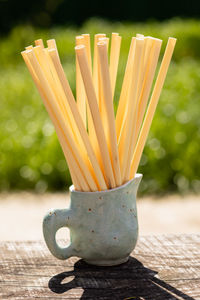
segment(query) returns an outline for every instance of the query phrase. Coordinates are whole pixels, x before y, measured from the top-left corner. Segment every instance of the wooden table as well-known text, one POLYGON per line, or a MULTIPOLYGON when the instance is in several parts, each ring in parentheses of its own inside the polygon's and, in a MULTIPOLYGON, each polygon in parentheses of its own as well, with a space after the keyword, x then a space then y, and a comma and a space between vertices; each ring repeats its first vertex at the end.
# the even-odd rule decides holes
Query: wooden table
POLYGON ((111 267, 97 267, 88 265, 78 258, 74 257, 66 261, 61 261, 54 258, 47 249, 43 241, 17 242, 4 242, 0 243, 0 299, 78 299, 88 299, 92 300, 99 299, 105 300, 120 299, 159 299, 163 300, 168 299, 200 299, 200 235, 168 235, 166 236, 152 236, 140 237, 139 241, 135 250, 132 254, 128 262, 119 266, 111 267))

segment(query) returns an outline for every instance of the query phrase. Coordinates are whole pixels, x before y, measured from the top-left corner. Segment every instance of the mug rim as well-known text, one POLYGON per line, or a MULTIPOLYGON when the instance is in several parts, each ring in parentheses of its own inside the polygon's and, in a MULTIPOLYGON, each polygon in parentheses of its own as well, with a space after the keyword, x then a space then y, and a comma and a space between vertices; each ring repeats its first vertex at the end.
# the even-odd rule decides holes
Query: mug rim
POLYGON ((74 189, 74 185, 71 185, 69 188, 70 193, 88 194, 92 194, 107 193, 114 191, 119 190, 125 187, 130 183, 136 179, 141 178, 142 178, 143 174, 139 173, 136 173, 134 178, 133 178, 125 183, 119 186, 112 189, 110 189, 99 191, 91 192, 93 191, 78 191, 74 189))

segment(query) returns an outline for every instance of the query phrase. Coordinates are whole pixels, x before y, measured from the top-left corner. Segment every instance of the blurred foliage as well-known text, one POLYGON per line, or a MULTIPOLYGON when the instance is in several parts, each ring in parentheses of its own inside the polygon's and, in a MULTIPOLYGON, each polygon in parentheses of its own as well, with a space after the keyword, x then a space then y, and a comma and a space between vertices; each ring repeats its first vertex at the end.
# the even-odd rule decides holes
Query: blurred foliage
POLYGON ((17 27, 5 38, 0 41, 0 123, 0 190, 19 189, 33 189, 38 192, 43 192, 47 190, 62 190, 72 183, 63 154, 58 142, 54 129, 20 54, 24 47, 32 44, 35 39, 41 38, 46 39, 55 38, 57 43, 62 62, 73 91, 75 91, 74 44, 75 35, 88 32, 92 35, 99 32, 105 32, 109 36, 112 31, 120 33, 123 37, 122 42, 119 71, 115 96, 115 109, 119 96, 131 37, 137 33, 154 36, 163 39, 163 44, 161 53, 162 57, 168 36, 173 36, 178 39, 174 55, 150 132, 141 162, 139 170, 144 176, 140 189, 140 193, 156 193, 177 192, 184 193, 189 191, 200 192, 200 162, 199 158, 200 130, 200 34, 200 21, 176 19, 160 23, 156 22, 140 24, 111 23, 101 20, 93 19, 84 24, 81 29, 67 28, 54 28, 50 30, 35 29, 31 27, 17 27))
POLYGON ((129 21, 133 22, 153 20, 162 20, 177 17, 198 18, 200 15, 200 2, 197 0, 186 1, 176 0, 177 1, 170 0, 163 2, 160 6, 157 0, 153 0, 133 1, 129 0, 119 1, 102 1, 94 4, 89 0, 82 1, 78 0, 74 1, 62 0, 40 0, 28 1, 22 0, 18 1, 8 0, 0 0, 0 33, 4 34, 10 31, 14 27, 21 25, 29 25, 44 28, 65 25, 69 26, 70 24, 78 26, 82 25, 85 21, 92 17, 96 17, 116 21, 129 21))

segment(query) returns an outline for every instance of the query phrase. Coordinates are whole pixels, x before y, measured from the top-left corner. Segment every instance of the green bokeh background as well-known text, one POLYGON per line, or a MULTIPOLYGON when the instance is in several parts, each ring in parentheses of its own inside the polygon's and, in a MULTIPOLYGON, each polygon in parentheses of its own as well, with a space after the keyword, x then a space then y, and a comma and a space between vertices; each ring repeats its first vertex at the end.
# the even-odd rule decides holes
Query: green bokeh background
POLYGON ((9 33, 0 40, 0 162, 0 190, 13 190, 30 189, 40 193, 49 190, 63 190, 72 183, 65 160, 60 147, 52 124, 20 54, 24 47, 32 44, 35 39, 42 38, 46 40, 55 37, 64 68, 74 93, 75 91, 75 66, 74 43, 75 35, 83 33, 90 33, 92 37, 95 33, 104 32, 110 37, 111 32, 119 32, 122 37, 120 60, 115 97, 115 108, 117 107, 124 71, 131 39, 137 32, 163 39, 161 54, 162 58, 168 37, 172 36, 177 38, 177 43, 164 87, 141 161, 139 170, 144 176, 141 186, 140 193, 164 193, 175 192, 182 193, 193 192, 198 193, 200 189, 200 160, 199 156, 200 140, 200 21, 191 19, 184 20, 177 18, 166 21, 160 22, 155 21, 142 23, 112 22, 92 18, 80 27, 53 27, 49 29, 38 29, 30 25, 14 27, 9 33))

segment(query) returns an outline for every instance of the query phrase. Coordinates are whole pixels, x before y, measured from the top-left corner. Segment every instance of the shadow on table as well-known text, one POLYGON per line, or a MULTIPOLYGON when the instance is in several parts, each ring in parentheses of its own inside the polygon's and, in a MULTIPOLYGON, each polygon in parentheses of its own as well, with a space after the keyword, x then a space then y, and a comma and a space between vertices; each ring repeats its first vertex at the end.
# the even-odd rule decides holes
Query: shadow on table
POLYGON ((59 294, 65 293, 71 289, 82 288, 84 291, 80 299, 107 299, 111 300, 113 299, 117 300, 118 299, 125 300, 126 298, 131 299, 147 299, 151 300, 156 299, 168 300, 179 299, 194 300, 194 298, 190 297, 163 281, 155 277, 156 272, 143 266, 137 259, 130 257, 128 262, 118 266, 108 267, 100 267, 89 265, 82 260, 75 263, 73 271, 65 272, 56 275, 51 278, 49 282, 49 287, 52 292, 59 294), (72 276, 75 278, 65 284, 61 282, 68 279, 72 276))

